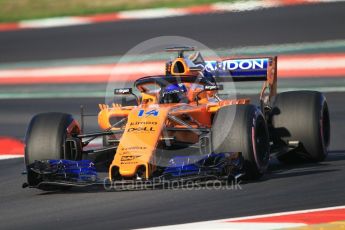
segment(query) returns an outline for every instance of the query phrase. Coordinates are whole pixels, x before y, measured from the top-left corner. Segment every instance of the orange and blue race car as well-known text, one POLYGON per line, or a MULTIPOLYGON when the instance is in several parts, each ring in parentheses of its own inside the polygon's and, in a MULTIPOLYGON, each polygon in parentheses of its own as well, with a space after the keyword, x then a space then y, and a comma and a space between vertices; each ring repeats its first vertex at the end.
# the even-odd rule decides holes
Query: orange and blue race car
POLYGON ((205 61, 199 52, 193 53, 190 57, 185 56, 185 52, 194 52, 194 47, 173 47, 166 50, 178 54, 174 60, 166 63, 165 75, 143 77, 134 82, 133 88, 114 88, 114 94, 124 98, 133 97, 133 104, 99 104, 100 110, 98 117, 98 123, 101 131, 93 133, 83 133, 80 125, 71 115, 62 113, 45 113, 34 116, 29 125, 26 136, 25 158, 27 181, 24 186, 47 190, 75 186, 85 186, 105 183, 99 177, 98 165, 106 166, 108 178, 106 183, 129 184, 133 182, 209 180, 215 179, 225 181, 230 181, 240 178, 255 180, 264 175, 269 164, 270 157, 274 155, 282 162, 299 161, 321 161, 325 159, 330 139, 330 120, 326 98, 322 93, 314 91, 291 91, 277 94, 277 57, 240 58, 217 61, 205 61), (242 82, 245 81, 263 81, 258 104, 252 104, 249 98, 230 97, 220 93, 228 82, 242 82), (87 148, 88 144, 97 137, 103 137, 103 147, 96 149, 87 148))

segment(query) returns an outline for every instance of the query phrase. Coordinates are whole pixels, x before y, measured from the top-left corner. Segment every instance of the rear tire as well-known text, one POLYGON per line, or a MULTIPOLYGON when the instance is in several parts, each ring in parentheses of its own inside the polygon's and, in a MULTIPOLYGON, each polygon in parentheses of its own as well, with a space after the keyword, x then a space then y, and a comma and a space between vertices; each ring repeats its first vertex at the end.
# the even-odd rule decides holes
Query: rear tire
POLYGON ((299 141, 300 145, 296 149, 278 157, 279 160, 285 162, 295 162, 296 159, 316 162, 325 160, 327 153, 327 147, 329 146, 330 138, 330 121, 328 107, 326 99, 322 93, 314 91, 292 91, 278 94, 275 100, 272 112, 272 121, 274 136, 273 134, 275 144, 286 146, 289 141, 299 141))
POLYGON ((259 179, 266 171, 268 166, 270 150, 269 141, 269 135, 267 125, 263 115, 254 105, 240 105, 236 106, 227 106, 220 109, 215 116, 212 128, 212 144, 214 153, 235 152, 241 152, 244 160, 245 179, 259 179))
POLYGON ((65 142, 67 137, 73 134, 79 134, 80 130, 79 125, 76 123, 71 115, 62 113, 43 113, 37 115, 33 117, 30 123, 27 131, 25 140, 26 144, 25 151, 25 161, 26 165, 33 164, 36 160, 59 159, 68 159, 69 157, 67 153, 65 157, 65 142))

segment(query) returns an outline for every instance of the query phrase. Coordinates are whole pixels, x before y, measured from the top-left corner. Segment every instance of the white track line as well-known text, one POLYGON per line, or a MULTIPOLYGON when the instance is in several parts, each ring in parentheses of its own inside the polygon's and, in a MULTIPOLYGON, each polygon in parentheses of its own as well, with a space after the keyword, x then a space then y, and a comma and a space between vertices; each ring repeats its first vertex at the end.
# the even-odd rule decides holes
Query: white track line
POLYGON ((307 225, 303 223, 256 223, 234 222, 236 221, 240 221, 253 219, 267 217, 272 217, 285 215, 296 214, 300 214, 321 211, 327 211, 340 209, 344 209, 345 206, 336 206, 332 207, 323 208, 302 210, 285 212, 273 213, 269 214, 249 216, 234 218, 223 219, 208 221, 204 221, 184 224, 164 226, 149 228, 143 228, 146 229, 155 229, 168 230, 191 229, 229 229, 260 229, 278 229, 294 227, 301 227, 307 225))
POLYGON ((25 156, 21 155, 2 155, 4 154, 0 155, 0 160, 4 160, 18 158, 22 158, 25 156))
POLYGON ((187 13, 173 9, 165 8, 161 8, 159 9, 154 9, 138 10, 124 11, 119 13, 118 15, 120 19, 148 19, 161 18, 178 16, 182 16, 187 14, 187 13))
POLYGON ((26 20, 19 22, 19 28, 47 28, 51 27, 68 26, 79 25, 88 24, 92 23, 89 20, 77 17, 59 17, 55 18, 40 19, 30 20, 26 20))

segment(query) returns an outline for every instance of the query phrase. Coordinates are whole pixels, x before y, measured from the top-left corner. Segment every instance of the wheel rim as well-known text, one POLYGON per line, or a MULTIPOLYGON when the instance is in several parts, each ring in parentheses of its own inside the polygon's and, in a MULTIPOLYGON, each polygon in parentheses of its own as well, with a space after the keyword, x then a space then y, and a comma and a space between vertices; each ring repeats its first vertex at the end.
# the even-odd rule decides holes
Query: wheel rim
POLYGON ((320 121, 320 132, 322 136, 321 136, 323 143, 323 147, 326 148, 328 147, 330 140, 330 122, 329 113, 328 109, 327 104, 324 104, 323 110, 322 111, 322 115, 320 121))
POLYGON ((252 141, 254 153, 255 160, 258 168, 261 172, 265 170, 266 169, 269 158, 269 139, 266 126, 265 120, 260 116, 256 121, 256 123, 255 127, 253 127, 252 131, 254 131, 253 135, 252 136, 252 141))

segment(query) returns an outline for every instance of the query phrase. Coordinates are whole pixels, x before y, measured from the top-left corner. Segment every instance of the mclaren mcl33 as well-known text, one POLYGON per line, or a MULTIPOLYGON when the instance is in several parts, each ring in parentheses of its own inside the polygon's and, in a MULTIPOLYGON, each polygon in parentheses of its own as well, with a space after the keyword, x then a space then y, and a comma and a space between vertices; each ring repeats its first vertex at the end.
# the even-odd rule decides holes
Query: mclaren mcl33
POLYGON ((83 133, 81 126, 70 114, 60 113, 45 113, 34 116, 29 124, 26 136, 25 159, 27 178, 26 186, 42 189, 55 189, 63 187, 92 185, 101 183, 97 165, 105 165, 109 183, 116 182, 123 183, 171 180, 201 180, 218 179, 227 181, 239 178, 256 180, 265 174, 270 161, 270 156, 275 155, 280 161, 285 162, 300 160, 317 162, 326 159, 330 137, 330 120, 326 98, 322 93, 314 91, 294 91, 277 93, 277 57, 257 57, 207 61, 197 52, 188 57, 183 53, 193 51, 194 47, 173 47, 166 50, 179 53, 174 60, 166 62, 166 70, 164 75, 143 77, 135 81, 132 88, 120 88, 114 89, 115 96, 124 98, 133 97, 132 104, 125 103, 99 104, 98 120, 100 131, 92 133, 83 133), (220 93, 224 88, 222 82, 263 81, 258 104, 253 104, 249 98, 233 98, 220 93), (103 148, 92 149, 88 144, 97 137, 103 137, 103 148))

